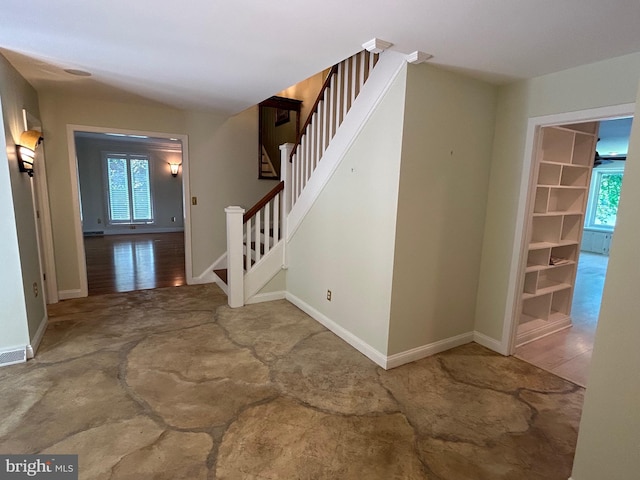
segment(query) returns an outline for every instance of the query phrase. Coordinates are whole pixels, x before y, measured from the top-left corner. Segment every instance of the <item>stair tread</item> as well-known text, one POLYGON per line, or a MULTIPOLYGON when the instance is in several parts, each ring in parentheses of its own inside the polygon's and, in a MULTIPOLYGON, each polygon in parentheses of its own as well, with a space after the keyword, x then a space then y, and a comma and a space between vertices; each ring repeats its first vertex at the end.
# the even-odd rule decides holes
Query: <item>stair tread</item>
POLYGON ((215 269, 214 272, 225 284, 229 284, 228 283, 227 275, 228 271, 227 269, 215 269))

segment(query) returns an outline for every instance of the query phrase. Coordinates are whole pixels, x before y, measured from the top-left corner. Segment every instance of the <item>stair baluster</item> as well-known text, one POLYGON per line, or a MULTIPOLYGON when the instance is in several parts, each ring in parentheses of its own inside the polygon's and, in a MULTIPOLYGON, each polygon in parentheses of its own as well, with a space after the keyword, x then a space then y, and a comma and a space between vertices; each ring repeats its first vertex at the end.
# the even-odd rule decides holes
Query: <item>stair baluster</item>
POLYGON ((361 90, 377 61, 379 55, 362 51, 333 67, 330 71, 303 127, 294 146, 290 159, 292 166, 291 206, 296 202, 325 152, 330 142, 361 90))

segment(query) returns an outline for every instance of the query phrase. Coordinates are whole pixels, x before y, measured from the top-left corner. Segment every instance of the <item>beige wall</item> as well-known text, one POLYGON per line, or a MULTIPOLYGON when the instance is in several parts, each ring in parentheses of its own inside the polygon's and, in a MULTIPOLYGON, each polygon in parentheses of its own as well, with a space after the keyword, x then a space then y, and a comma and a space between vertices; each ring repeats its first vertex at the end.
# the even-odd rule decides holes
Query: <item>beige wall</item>
POLYGON ((194 275, 198 275, 206 269, 221 255, 226 251, 226 220, 224 208, 230 205, 239 205, 248 210, 252 205, 276 185, 277 181, 271 180, 258 180, 258 107, 253 107, 230 118, 195 112, 188 112, 186 122, 186 130, 189 136, 191 195, 198 196, 198 206, 191 206, 191 215, 194 275))
POLYGON ((300 117, 300 128, 304 124, 310 112, 311 108, 314 104, 317 98, 319 92, 330 69, 327 69, 284 90, 276 95, 302 101, 300 117))
POLYGON ((389 336, 389 354, 394 354, 461 334, 473 331, 475 306, 495 116, 496 90, 494 86, 425 64, 408 67, 397 222, 389 336))
POLYGON ((381 353, 387 354, 389 312, 402 135, 406 72, 406 68, 400 74, 376 109, 289 243, 290 263, 286 279, 288 291, 381 353), (332 302, 326 301, 326 292, 329 288, 332 292, 332 302))
POLYGON ((220 114, 181 111, 161 105, 122 103, 76 96, 56 91, 40 92, 40 104, 47 145, 47 167, 55 249, 56 265, 65 265, 64 269, 58 267, 58 286, 60 291, 73 291, 80 288, 76 241, 74 233, 73 208, 71 184, 77 180, 71 178, 66 128, 68 124, 175 134, 186 134, 189 138, 190 195, 198 197, 198 206, 186 206, 191 209, 192 263, 194 277, 202 274, 226 249, 224 207, 233 204, 250 206, 274 185, 271 181, 257 181, 257 109, 251 109, 232 117, 220 114))
MULTIPOLYGON (((640 364, 640 349, 637 342, 640 337, 640 322, 637 315, 640 310, 640 297, 637 292, 640 281, 640 228, 640 130, 640 122, 634 121, 630 142, 630 146, 616 226, 616 234, 612 245, 599 319, 596 338, 585 399, 572 478, 576 480, 626 480, 640 476, 640 376, 637 369, 640 364)), ((640 88, 636 104, 640 103, 640 88)))
POLYGON ((0 315, 0 351, 4 347, 26 346, 34 336, 45 315, 45 309, 40 281, 40 270, 36 236, 35 218, 32 196, 32 181, 26 174, 19 172, 15 152, 15 146, 24 130, 22 109, 26 108, 33 116, 38 116, 38 98, 35 91, 0 54, 0 99, 2 103, 3 130, 6 146, 0 160, 3 164, 0 168, 0 204, 3 208, 0 212, 0 260, 2 271, 0 278, 0 303, 2 311, 0 315), (38 286, 40 293, 36 298, 32 286, 35 282, 38 286))
POLYGON ((520 190, 527 124, 530 117, 582 110, 634 102, 640 73, 640 53, 629 55, 505 86, 499 89, 497 114, 487 206, 476 312, 476 330, 498 341, 502 339, 505 316, 511 314, 506 311, 507 293, 516 226, 517 206, 520 190))

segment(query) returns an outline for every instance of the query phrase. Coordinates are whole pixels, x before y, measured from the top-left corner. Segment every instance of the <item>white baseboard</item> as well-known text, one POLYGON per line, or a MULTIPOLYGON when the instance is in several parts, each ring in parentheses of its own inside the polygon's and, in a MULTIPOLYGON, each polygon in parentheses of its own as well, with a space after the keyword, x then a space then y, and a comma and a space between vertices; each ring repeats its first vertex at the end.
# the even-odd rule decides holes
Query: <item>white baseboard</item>
POLYGON ((390 369, 430 356, 473 341, 474 335, 473 331, 459 335, 418 347, 396 354, 387 356, 386 369, 390 369))
POLYGON ((26 346, 26 353, 27 359, 33 359, 46 330, 48 323, 48 317, 46 312, 30 344, 26 346))
POLYGON ((387 357, 365 342, 311 306, 291 293, 286 292, 286 299, 295 305, 335 334, 378 365, 386 369, 387 357))
POLYGON ((59 300, 64 300, 77 298, 81 298, 85 296, 87 296, 82 294, 82 290, 80 289, 74 289, 72 290, 67 290, 59 291, 58 294, 59 300))
POLYGON ((253 304, 272 301, 284 299, 286 298, 286 291, 278 291, 276 292, 270 292, 257 294, 245 301, 245 304, 253 304))
POLYGON ((378 365, 386 370, 400 366, 450 349, 474 341, 474 332, 469 332, 418 347, 396 354, 388 356, 380 352, 373 347, 326 316, 299 298, 289 292, 285 292, 286 294, 285 298, 316 320, 371 360, 378 365))
POLYGON ((227 252, 225 251, 222 255, 215 260, 209 269, 209 270, 222 269, 227 268, 227 252))
POLYGON ((187 284, 191 285, 213 283, 217 283, 226 293, 226 284, 224 288, 221 286, 225 284, 217 277, 213 271, 217 269, 227 269, 227 253, 225 252, 208 267, 200 275, 196 277, 192 277, 187 279, 187 284))
POLYGON ((221 255, 199 275, 196 277, 192 277, 187 279, 187 285, 200 285, 204 283, 217 283, 222 288, 221 282, 217 275, 212 271, 227 268, 227 252, 225 252, 221 255))
POLYGON ((474 330, 473 335, 473 341, 491 350, 506 356, 509 355, 505 348, 500 341, 494 339, 484 334, 474 330))

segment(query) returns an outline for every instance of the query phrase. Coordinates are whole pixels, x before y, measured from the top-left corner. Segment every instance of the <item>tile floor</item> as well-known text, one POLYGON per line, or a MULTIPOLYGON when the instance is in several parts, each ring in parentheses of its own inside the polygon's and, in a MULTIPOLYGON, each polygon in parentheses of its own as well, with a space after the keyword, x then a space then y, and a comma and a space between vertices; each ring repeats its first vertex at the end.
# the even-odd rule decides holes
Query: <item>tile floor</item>
POLYGON ((106 295, 62 302, 51 307, 51 322, 35 360, 0 369, 0 453, 78 453, 81 479, 314 479, 565 480, 570 476, 584 389, 517 359, 499 356, 473 343, 386 372, 288 302, 279 301, 231 309, 225 305, 226 297, 216 286, 198 285, 106 295))
POLYGON ((590 363, 608 262, 608 256, 585 252, 581 252, 579 261, 575 292, 572 307, 572 317, 573 325, 569 328, 522 346, 515 351, 517 357, 580 385, 586 388, 590 363))

